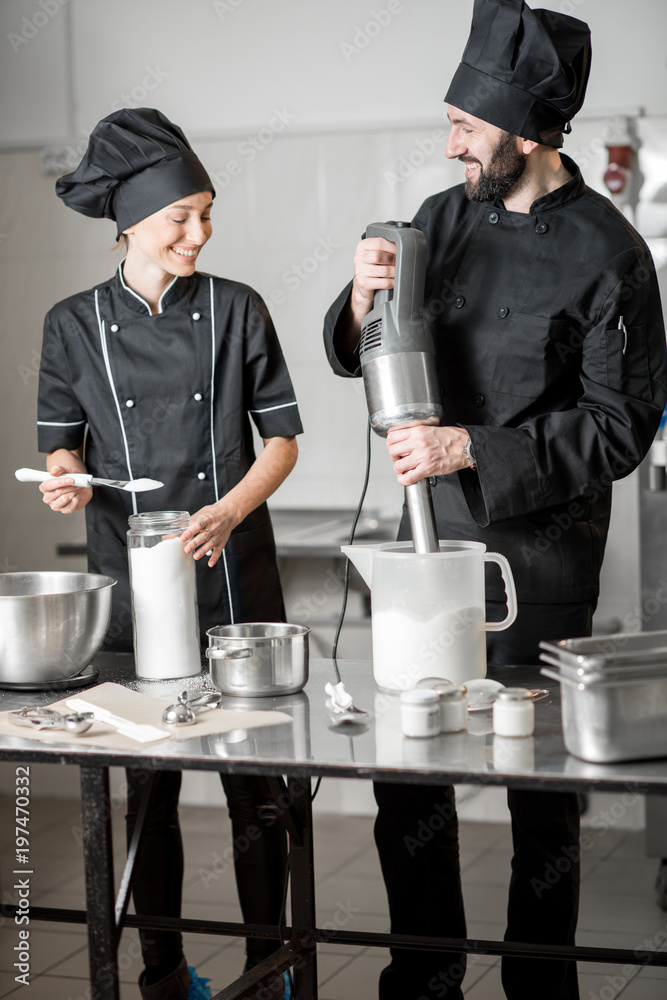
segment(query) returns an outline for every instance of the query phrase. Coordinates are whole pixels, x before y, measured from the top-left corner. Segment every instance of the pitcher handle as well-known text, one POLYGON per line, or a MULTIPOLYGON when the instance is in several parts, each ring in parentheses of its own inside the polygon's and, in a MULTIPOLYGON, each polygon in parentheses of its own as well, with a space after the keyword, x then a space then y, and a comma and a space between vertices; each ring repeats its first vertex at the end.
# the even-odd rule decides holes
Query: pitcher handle
POLYGON ((510 565, 506 557, 499 553, 486 552, 483 554, 484 562, 495 562, 500 568, 505 588, 507 600, 507 615, 501 622, 486 622, 485 627, 487 631, 500 631, 506 629, 513 624, 517 616, 517 600, 514 580, 510 565))

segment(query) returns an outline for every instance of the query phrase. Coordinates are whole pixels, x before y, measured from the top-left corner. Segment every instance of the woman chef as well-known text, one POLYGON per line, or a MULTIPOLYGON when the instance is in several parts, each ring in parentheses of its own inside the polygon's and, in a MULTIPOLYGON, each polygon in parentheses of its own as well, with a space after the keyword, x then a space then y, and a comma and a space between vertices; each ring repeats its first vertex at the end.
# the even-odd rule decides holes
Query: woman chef
MULTIPOLYGON (((193 516, 181 539, 196 561, 200 632, 220 623, 285 620, 271 524, 265 502, 292 470, 298 453, 294 436, 302 431, 293 389, 273 325, 262 299, 248 286, 197 272, 197 257, 211 235, 212 183, 181 130, 155 109, 122 109, 101 120, 90 135, 88 148, 76 171, 58 180, 56 191, 67 205, 86 216, 112 218, 128 253, 110 280, 58 303, 46 316, 39 390, 39 446, 54 477, 83 470, 107 479, 155 478, 165 483, 160 492, 139 494, 109 489, 77 488, 63 480, 42 483, 45 503, 62 514, 86 509, 89 570, 117 578, 107 649, 132 649, 131 613, 126 542, 128 516, 146 509, 188 509, 193 516), (249 413, 265 443, 258 457, 254 457, 249 413)), ((261 838, 246 838, 249 849, 238 854, 236 877, 245 921, 276 925, 281 909, 286 863, 285 836, 272 813, 264 778, 222 775, 236 840, 251 823, 263 829, 261 838)), ((177 809, 181 772, 160 772, 156 801, 137 866, 134 897, 136 912, 177 916, 180 912, 183 859, 177 809)), ((190 980, 179 933, 141 931, 144 969, 139 982, 143 998, 186 998, 190 980)), ((128 772, 128 837, 132 835, 142 785, 128 772)), ((248 967, 266 957, 279 942, 247 941, 248 967)), ((282 978, 274 984, 277 997, 282 995, 282 978)))

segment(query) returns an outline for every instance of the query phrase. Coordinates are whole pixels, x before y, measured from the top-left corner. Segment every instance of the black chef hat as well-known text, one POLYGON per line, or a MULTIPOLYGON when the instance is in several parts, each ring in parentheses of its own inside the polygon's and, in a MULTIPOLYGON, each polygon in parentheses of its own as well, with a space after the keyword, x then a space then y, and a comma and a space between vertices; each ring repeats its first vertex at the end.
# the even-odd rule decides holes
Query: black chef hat
POLYGON ((546 143, 557 147, 563 145, 561 132, 570 132, 569 122, 582 106, 589 74, 591 53, 590 30, 587 24, 568 15, 546 10, 532 10, 521 0, 475 0, 470 35, 462 58, 445 98, 446 102, 512 134, 538 142, 542 131, 556 129, 556 136, 547 138, 546 143))
POLYGON ((215 193, 211 180, 180 128, 172 123, 157 109, 138 108, 117 110, 99 122, 89 136, 88 148, 75 171, 58 179, 56 189, 58 196, 71 208, 89 217, 115 219, 119 236, 127 228, 183 197, 203 191, 215 193))

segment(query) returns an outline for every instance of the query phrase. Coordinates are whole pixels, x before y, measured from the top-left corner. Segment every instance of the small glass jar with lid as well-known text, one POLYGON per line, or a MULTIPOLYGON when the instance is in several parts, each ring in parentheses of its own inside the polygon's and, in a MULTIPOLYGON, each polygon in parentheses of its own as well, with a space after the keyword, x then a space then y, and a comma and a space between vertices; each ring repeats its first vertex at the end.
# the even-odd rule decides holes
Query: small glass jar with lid
POLYGON ((532 692, 525 688, 515 687, 508 687, 498 691, 493 704, 493 730, 496 735, 506 737, 527 737, 533 735, 535 711, 532 692))
POLYGON ((130 515, 127 535, 136 671, 138 678, 161 680, 198 675, 202 669, 201 660, 194 558, 184 552, 180 535, 189 526, 190 516, 187 511, 155 511, 130 515))
POLYGON ((465 686, 450 685, 440 687, 441 733, 453 733, 467 730, 468 724, 467 690, 465 686))
POLYGON ((440 707, 440 696, 438 692, 428 688, 416 688, 403 692, 400 696, 401 718, 401 726, 403 735, 410 737, 427 737, 439 735, 441 722, 440 707))

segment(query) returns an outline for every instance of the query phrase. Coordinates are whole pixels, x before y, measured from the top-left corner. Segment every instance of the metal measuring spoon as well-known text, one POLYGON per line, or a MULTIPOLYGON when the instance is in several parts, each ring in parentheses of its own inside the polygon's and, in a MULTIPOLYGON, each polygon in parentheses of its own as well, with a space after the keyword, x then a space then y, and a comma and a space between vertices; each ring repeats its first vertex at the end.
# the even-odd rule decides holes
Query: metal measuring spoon
POLYGON ((65 730, 77 735, 85 732, 93 725, 95 715, 91 712, 77 712, 62 714, 49 709, 23 707, 22 709, 9 712, 9 719, 14 724, 37 730, 49 729, 54 730, 65 730))
POLYGON ((162 720, 165 724, 175 726, 186 726, 194 724, 198 713, 207 709, 219 707, 222 695, 216 692, 205 693, 189 697, 188 692, 184 691, 179 694, 177 702, 167 707, 162 714, 162 720))

